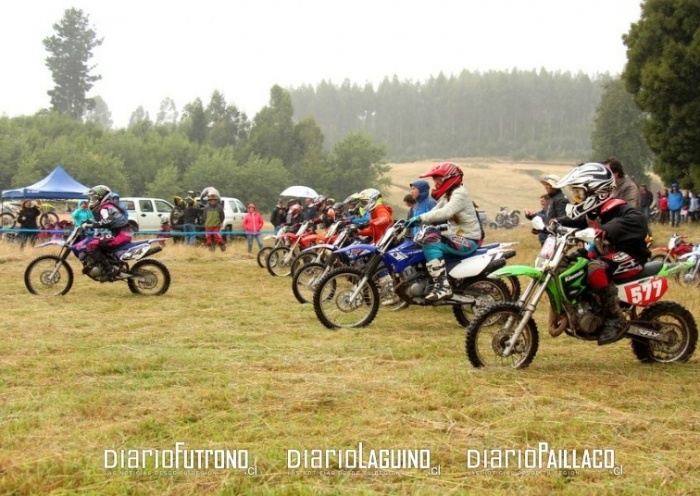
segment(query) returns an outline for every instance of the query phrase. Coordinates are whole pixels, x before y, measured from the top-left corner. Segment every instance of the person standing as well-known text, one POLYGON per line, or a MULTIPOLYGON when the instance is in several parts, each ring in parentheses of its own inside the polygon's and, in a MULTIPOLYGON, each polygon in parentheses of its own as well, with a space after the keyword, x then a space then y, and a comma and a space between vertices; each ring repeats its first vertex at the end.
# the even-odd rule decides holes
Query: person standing
POLYGON ((610 157, 603 162, 603 164, 610 169, 615 179, 616 190, 613 197, 624 200, 631 206, 636 208, 640 208, 640 192, 638 186, 630 177, 625 175, 622 164, 616 158, 610 157))
POLYGON ((670 215, 670 222, 672 227, 677 227, 680 223, 680 212, 683 205, 683 196, 679 189, 678 183, 674 182, 671 186, 671 190, 668 194, 668 208, 670 215))
POLYGON ((651 208, 654 202, 654 197, 652 193, 648 189, 647 184, 642 184, 640 191, 640 207, 644 215, 648 222, 650 222, 650 216, 651 208))
POLYGON ((658 204, 659 210, 659 221, 661 225, 665 225, 669 220, 668 193, 669 195, 668 189, 665 189, 663 193, 659 192, 658 204))
MULTIPOLYGON (((566 218, 566 207, 569 202, 560 189, 553 187, 559 180, 558 176, 554 174, 546 174, 540 182, 543 186, 546 192, 546 205, 544 212, 541 216, 546 225, 553 220, 560 220, 566 218)), ((545 231, 538 232, 538 240, 542 246, 548 235, 545 231)), ((524 211, 526 218, 530 219, 539 214, 528 210, 524 211)))
POLYGON ((203 215, 205 234, 205 244, 214 252, 214 243, 218 245, 222 252, 227 250, 225 242, 219 233, 225 217, 223 208, 220 204, 218 195, 212 194, 208 194, 208 205, 203 209, 203 215))
POLYGON ((691 192, 690 195, 689 216, 690 222, 694 222, 698 220, 698 214, 700 210, 700 200, 696 194, 691 192))
POLYGON ((93 212, 88 208, 88 201, 82 200, 80 203, 79 208, 73 211, 71 215, 74 225, 77 226, 81 225, 86 222, 91 222, 95 220, 93 212))
POLYGON ((285 206, 282 198, 279 198, 276 206, 273 210, 271 215, 270 220, 273 226, 275 235, 277 234, 281 226, 286 223, 287 208, 285 206))
POLYGON ((183 212, 182 217, 183 232, 185 236, 185 243, 190 246, 196 244, 196 238, 197 224, 201 224, 201 219, 202 209, 195 205, 195 201, 193 197, 189 196, 185 200, 186 206, 183 212))
POLYGON ((243 226, 247 241, 247 249, 249 256, 252 252, 252 247, 253 239, 256 240, 259 250, 263 248, 262 236, 261 232, 264 224, 264 220, 261 214, 253 203, 250 203, 247 208, 247 212, 243 219, 243 226))
POLYGON ((28 199, 23 201, 21 208, 18 214, 17 220, 22 230, 20 233, 20 245, 23 249, 28 242, 33 245, 37 235, 38 228, 38 221, 41 215, 41 210, 30 200, 28 199))

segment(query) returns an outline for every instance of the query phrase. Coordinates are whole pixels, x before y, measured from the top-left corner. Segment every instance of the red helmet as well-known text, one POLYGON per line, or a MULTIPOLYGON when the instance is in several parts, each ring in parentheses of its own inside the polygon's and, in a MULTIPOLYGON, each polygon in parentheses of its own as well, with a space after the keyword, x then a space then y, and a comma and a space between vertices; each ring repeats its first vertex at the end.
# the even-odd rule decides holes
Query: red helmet
POLYGON ((442 183, 432 191, 432 195, 435 200, 439 200, 442 196, 453 188, 463 183, 463 172, 458 166, 450 162, 445 162, 435 166, 429 171, 419 177, 424 178, 429 177, 442 179, 442 183))

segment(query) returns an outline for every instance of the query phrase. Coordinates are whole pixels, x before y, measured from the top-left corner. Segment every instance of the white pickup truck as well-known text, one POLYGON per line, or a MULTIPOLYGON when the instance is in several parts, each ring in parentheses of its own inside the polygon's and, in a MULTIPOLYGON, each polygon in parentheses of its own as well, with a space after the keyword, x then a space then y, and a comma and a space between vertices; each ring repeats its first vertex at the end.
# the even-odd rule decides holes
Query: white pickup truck
POLYGON ((156 198, 134 197, 122 197, 119 202, 127 208, 130 223, 135 231, 151 231, 156 232, 160 230, 161 224, 161 219, 170 219, 170 213, 174 208, 172 204, 165 200, 156 198))

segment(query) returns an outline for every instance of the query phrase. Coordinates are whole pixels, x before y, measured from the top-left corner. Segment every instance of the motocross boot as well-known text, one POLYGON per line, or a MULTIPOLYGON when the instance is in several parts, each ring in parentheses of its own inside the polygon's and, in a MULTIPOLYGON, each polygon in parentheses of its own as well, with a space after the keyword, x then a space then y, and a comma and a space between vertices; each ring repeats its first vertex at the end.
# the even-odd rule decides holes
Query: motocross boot
POLYGON ((598 345, 603 345, 615 342, 623 338, 629 326, 625 315, 619 305, 619 300, 617 296, 617 289, 614 284, 611 284, 599 293, 605 317, 602 329, 598 336, 598 345))
POLYGON ((447 278, 445 263, 443 259, 436 259, 428 262, 426 264, 429 274, 433 282, 433 286, 430 292, 425 297, 425 301, 432 302, 451 297, 454 294, 447 278))

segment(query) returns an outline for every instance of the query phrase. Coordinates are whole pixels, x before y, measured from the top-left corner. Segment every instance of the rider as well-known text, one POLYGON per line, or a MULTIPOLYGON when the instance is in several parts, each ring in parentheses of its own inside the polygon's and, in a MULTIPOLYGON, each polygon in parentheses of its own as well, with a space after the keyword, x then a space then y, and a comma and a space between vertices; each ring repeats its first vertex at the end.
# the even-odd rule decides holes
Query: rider
POLYGON ((131 241, 133 231, 125 216, 126 212, 113 200, 110 188, 104 185, 98 185, 88 190, 88 205, 96 220, 84 223, 84 227, 111 230, 110 234, 102 235, 91 240, 87 246, 87 250, 95 262, 103 267, 102 280, 107 280, 119 273, 119 268, 111 265, 105 253, 131 241))
POLYGON ((432 192, 432 196, 437 202, 436 206, 430 211, 411 218, 407 223, 407 228, 422 223, 435 223, 448 221, 448 230, 446 236, 429 236, 420 242, 427 261, 426 266, 433 281, 433 287, 425 298, 429 302, 451 297, 453 293, 447 277, 444 257, 447 253, 463 257, 472 253, 480 246, 483 239, 483 232, 474 203, 463 184, 463 171, 452 162, 445 162, 437 165, 419 177, 433 177, 435 187, 432 192))
POLYGON ((648 230, 646 219, 641 211, 627 204, 624 200, 613 198, 615 190, 615 178, 609 169, 598 163, 587 163, 578 166, 556 183, 555 188, 571 187, 574 204, 567 205, 567 217, 574 220, 562 223, 582 227, 595 227, 597 236, 596 249, 588 251, 588 258, 592 259, 588 266, 587 278, 590 288, 598 297, 604 312, 603 328, 598 337, 598 345, 604 345, 617 341, 624 336, 628 326, 625 316, 619 304, 614 278, 628 278, 640 273, 650 256, 645 240, 648 230))
POLYGON ((358 235, 363 236, 371 236, 373 244, 376 244, 393 222, 393 210, 389 206, 384 204, 382 196, 379 190, 373 188, 369 188, 359 192, 359 203, 364 212, 369 214, 369 221, 368 226, 358 231, 358 235))

